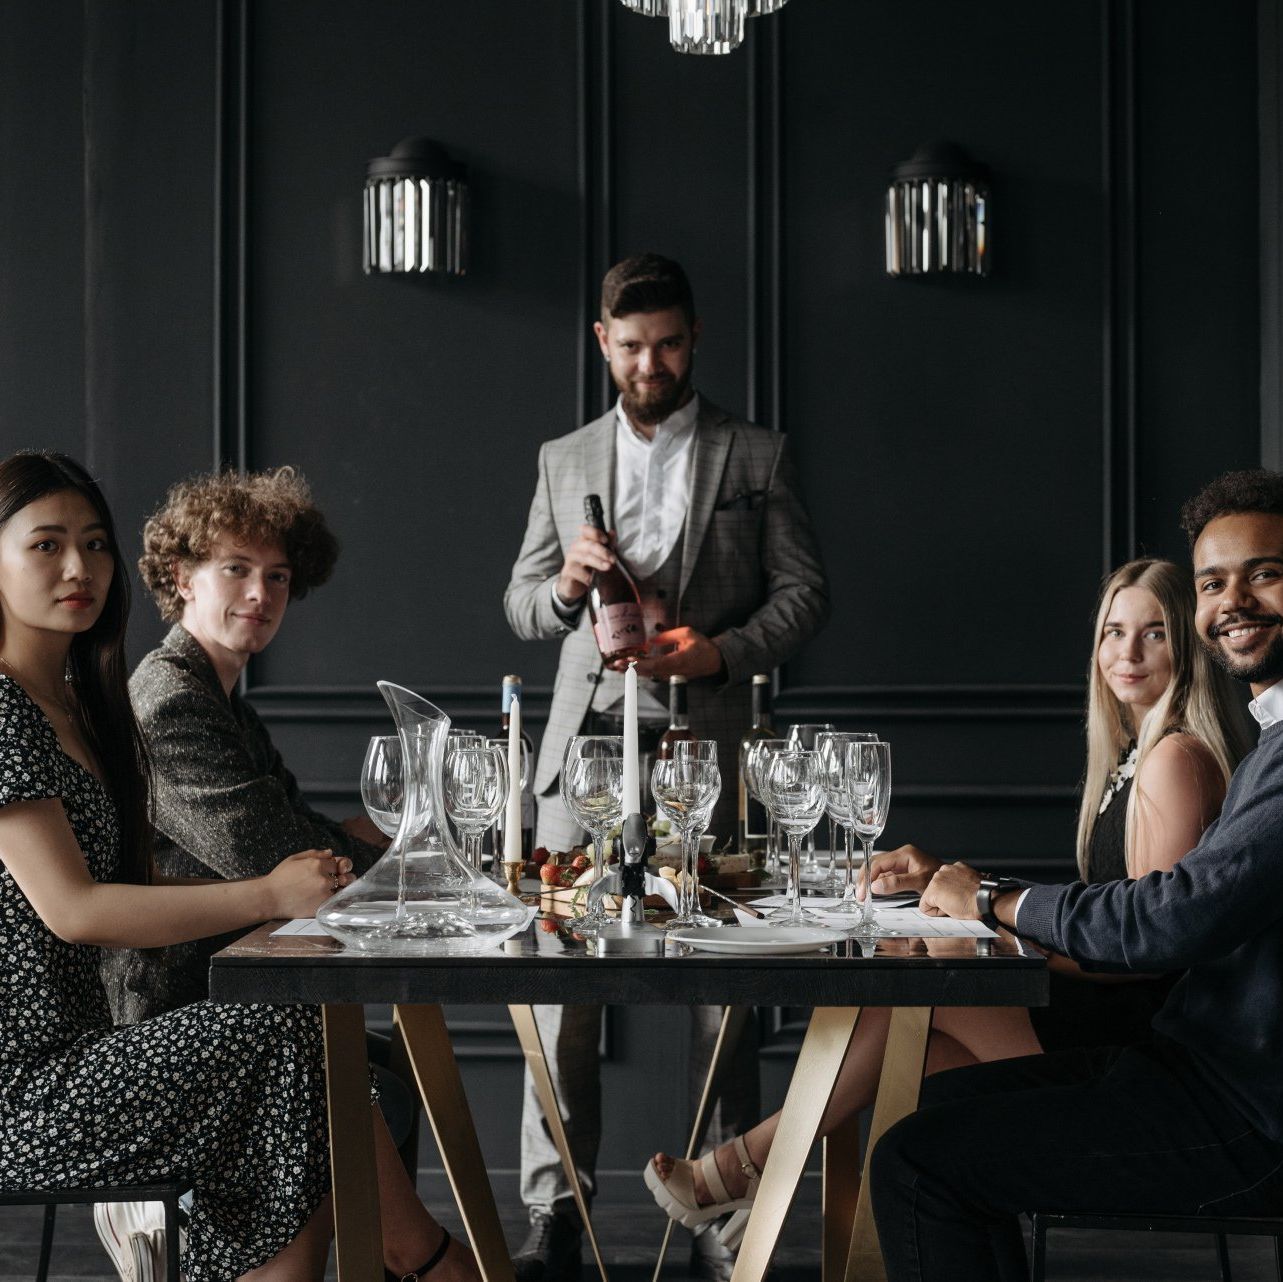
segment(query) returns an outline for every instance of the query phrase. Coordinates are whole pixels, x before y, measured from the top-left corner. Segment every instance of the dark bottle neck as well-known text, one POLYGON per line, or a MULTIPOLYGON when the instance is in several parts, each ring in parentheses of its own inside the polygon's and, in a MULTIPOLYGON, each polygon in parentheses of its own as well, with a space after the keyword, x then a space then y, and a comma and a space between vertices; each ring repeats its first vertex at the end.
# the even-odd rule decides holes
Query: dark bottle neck
POLYGON ((669 700, 670 728, 685 729, 689 727, 689 722, 687 698, 687 686, 684 682, 670 685, 669 700))
POLYGON ((752 725, 754 729, 763 729, 770 728, 772 711, 771 704, 771 692, 769 684, 753 684, 752 691, 752 725))

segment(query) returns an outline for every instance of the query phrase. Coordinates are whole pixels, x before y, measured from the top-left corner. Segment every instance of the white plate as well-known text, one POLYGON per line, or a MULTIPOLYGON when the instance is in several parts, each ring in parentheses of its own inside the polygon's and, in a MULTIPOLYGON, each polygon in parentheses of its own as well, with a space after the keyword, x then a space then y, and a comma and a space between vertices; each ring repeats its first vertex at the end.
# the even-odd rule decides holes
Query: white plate
POLYGON ((838 942, 842 937, 841 932, 814 927, 771 927, 747 929, 732 927, 702 929, 698 928, 670 931, 669 938, 707 952, 767 955, 811 952, 838 942))

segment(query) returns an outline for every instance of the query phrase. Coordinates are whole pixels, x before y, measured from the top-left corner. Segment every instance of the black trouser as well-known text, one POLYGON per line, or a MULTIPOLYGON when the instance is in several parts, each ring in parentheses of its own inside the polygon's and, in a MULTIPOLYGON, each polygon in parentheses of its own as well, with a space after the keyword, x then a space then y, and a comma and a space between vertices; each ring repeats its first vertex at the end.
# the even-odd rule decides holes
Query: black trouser
POLYGON ((1182 1048, 1162 1040, 1131 1048, 1076 1050, 961 1068, 933 1076, 924 1083, 922 1107, 884 1134, 873 1156, 871 1194, 888 1282, 985 1282, 1028 1278, 1019 1211, 1102 1211, 1222 1215, 1276 1213, 1283 1193, 1283 1145, 1264 1138, 1199 1075, 1182 1048))

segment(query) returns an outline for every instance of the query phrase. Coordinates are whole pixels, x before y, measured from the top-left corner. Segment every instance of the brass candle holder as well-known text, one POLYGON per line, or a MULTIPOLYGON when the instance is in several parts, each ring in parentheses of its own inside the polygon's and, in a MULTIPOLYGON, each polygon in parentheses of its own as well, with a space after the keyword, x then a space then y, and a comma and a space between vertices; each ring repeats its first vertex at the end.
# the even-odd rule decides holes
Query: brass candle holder
POLYGON ((519 881, 524 869, 524 861, 504 861, 502 865, 506 878, 506 890, 514 896, 519 896, 519 881))

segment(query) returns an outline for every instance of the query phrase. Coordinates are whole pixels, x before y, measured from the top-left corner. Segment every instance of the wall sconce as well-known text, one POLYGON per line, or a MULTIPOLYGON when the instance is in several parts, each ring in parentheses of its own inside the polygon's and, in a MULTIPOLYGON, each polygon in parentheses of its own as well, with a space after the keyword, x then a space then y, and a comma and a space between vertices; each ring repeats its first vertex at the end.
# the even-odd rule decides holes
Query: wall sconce
POLYGON ((938 142, 919 147, 911 159, 895 166, 886 199, 886 272, 893 276, 942 272, 987 275, 989 270, 988 220, 989 212, 989 171, 954 143, 938 142))
POLYGON ((468 227, 469 193, 466 167, 453 160, 442 146, 427 138, 414 137, 401 140, 388 155, 368 161, 364 197, 364 273, 434 273, 462 276, 468 268, 468 227))
POLYGON ((736 48, 744 39, 744 19, 770 14, 780 10, 788 0, 621 0, 625 7, 644 16, 669 18, 670 42, 678 52, 697 54, 725 54, 736 48))

